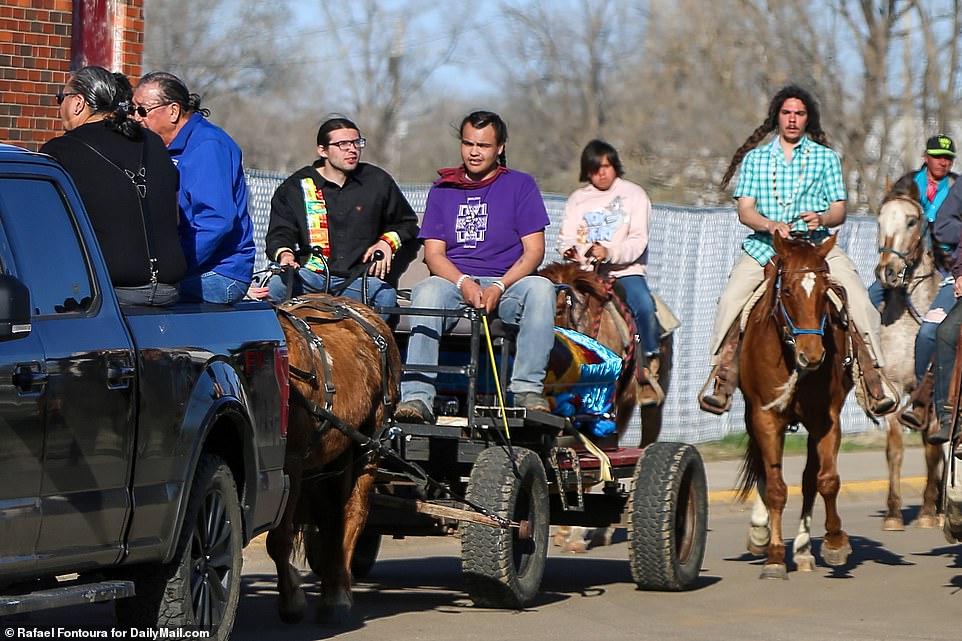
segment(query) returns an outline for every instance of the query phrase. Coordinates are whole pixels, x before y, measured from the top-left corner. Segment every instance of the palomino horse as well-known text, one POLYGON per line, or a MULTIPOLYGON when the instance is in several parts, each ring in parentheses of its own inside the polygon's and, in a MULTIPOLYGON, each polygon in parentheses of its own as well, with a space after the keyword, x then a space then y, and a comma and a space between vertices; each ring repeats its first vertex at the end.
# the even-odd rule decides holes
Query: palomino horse
MULTIPOLYGON (((615 389, 616 433, 621 437, 639 403, 643 386, 636 375, 636 356, 630 314, 614 297, 610 283, 593 271, 585 271, 574 263, 551 263, 538 273, 557 284, 566 286, 559 289, 555 322, 558 326, 574 330, 594 338, 623 358, 624 367, 615 389)), ((642 428, 639 447, 644 447, 658 440, 662 425, 662 403, 645 405, 639 408, 642 428)), ((658 380, 663 391, 667 395, 671 376, 673 343, 672 336, 669 332, 661 338, 658 380)), ((593 534, 583 528, 575 527, 570 529, 560 528, 556 542, 569 552, 584 552, 587 548, 586 538, 593 534)), ((593 544, 609 544, 612 533, 610 528, 592 539, 593 544)))
POLYGON ((794 559, 801 571, 814 569, 814 558, 811 552, 811 520, 816 491, 824 498, 826 531, 821 548, 822 558, 831 566, 844 565, 851 551, 847 534, 842 530, 837 505, 840 480, 837 468, 837 456, 841 435, 840 414, 846 396, 854 381, 846 365, 846 334, 838 312, 829 277, 826 255, 835 245, 834 235, 818 245, 802 239, 784 239, 774 234, 775 269, 763 286, 763 293, 748 315, 739 353, 740 386, 746 405, 745 419, 749 440, 743 472, 742 496, 746 496, 755 484, 758 492, 749 539, 749 551, 767 555, 761 578, 788 578, 781 522, 788 492, 782 472, 784 434, 791 424, 803 423, 808 432, 808 456, 802 479, 803 502, 799 530, 794 542, 794 559))
POLYGON ((349 299, 311 293, 277 306, 278 314, 288 344, 291 379, 291 394, 285 468, 290 480, 290 496, 280 525, 268 534, 267 549, 277 568, 280 618, 287 623, 301 620, 307 603, 296 570, 290 562, 298 526, 317 525, 325 560, 321 569, 321 600, 315 612, 319 623, 338 623, 348 616, 353 600, 351 593, 351 563, 355 545, 365 525, 377 466, 377 454, 360 444, 386 423, 387 414, 397 401, 400 366, 399 353, 389 328, 370 308, 349 299))
MULTIPOLYGON (((879 259, 875 271, 876 279, 886 291, 885 304, 882 316, 881 342, 885 363, 884 373, 902 395, 915 387, 915 340, 924 314, 939 289, 941 277, 936 269, 931 249, 926 250, 924 216, 919 201, 918 188, 911 173, 896 182, 884 197, 878 216, 878 237, 879 259)), ((894 413, 885 417, 887 432, 886 448, 889 482, 886 514, 882 526, 882 530, 902 530, 904 526, 902 514, 901 470, 904 453, 903 429, 894 413)), ((938 527, 937 502, 943 461, 941 448, 927 443, 923 437, 927 476, 922 506, 915 524, 919 527, 938 527)), ((931 418, 926 431, 935 429, 935 412, 929 412, 931 418)))

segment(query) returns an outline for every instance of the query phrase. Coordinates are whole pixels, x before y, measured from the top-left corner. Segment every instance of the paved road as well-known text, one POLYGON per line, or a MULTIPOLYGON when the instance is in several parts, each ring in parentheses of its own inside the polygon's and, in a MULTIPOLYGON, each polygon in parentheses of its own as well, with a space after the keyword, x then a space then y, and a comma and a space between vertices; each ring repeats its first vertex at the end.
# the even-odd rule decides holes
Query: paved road
MULTIPOLYGON (((846 487, 840 506, 844 526, 851 536, 854 552, 846 568, 832 569, 820 564, 814 573, 791 572, 789 581, 758 581, 761 561, 743 553, 749 506, 731 503, 726 492, 733 485, 737 463, 710 463, 708 471, 712 494, 708 548, 698 588, 686 593, 651 593, 634 590, 627 565, 627 544, 623 542, 576 556, 551 551, 539 599, 524 613, 473 609, 462 590, 457 539, 385 540, 381 556, 369 578, 357 584, 354 622, 332 630, 307 623, 286 627, 276 618, 273 568, 258 541, 246 550, 244 592, 233 639, 237 641, 341 639, 353 641, 455 640, 460 641, 538 641, 551 637, 592 641, 662 640, 815 641, 842 639, 849 641, 957 640, 962 598, 962 545, 947 545, 940 532, 909 527, 903 532, 881 532, 883 453, 843 454, 842 468, 846 487)), ((81 620, 110 624, 109 606, 88 606, 31 617, 34 624, 81 620)), ((918 509, 921 487, 921 452, 912 449, 906 455, 905 488, 908 520, 918 509)), ((785 470, 789 480, 800 478, 801 461, 788 458, 785 470)), ((791 496, 788 509, 791 537, 800 500, 791 496)), ((316 599, 317 583, 305 572, 305 587, 312 601, 316 599)), ((816 508, 816 546, 820 544, 822 511, 816 508)))

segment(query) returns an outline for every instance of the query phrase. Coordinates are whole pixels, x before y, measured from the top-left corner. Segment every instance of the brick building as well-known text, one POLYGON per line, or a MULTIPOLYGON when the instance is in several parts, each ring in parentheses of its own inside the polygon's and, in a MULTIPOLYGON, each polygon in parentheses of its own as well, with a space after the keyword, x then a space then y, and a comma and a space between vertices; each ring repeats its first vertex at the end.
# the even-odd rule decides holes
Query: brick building
POLYGON ((133 78, 139 77, 142 70, 144 17, 144 0, 0 0, 0 141, 36 150, 46 141, 62 132, 55 95, 61 89, 71 70, 93 64, 124 73, 133 78))

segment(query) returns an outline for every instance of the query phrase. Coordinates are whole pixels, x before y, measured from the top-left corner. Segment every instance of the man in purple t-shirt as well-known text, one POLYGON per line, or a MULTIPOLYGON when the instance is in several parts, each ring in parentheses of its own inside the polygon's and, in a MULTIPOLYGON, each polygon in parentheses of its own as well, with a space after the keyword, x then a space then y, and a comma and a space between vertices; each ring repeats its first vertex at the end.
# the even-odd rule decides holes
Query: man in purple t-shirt
MULTIPOLYGON (((531 410, 550 411, 543 394, 543 381, 553 338, 555 291, 552 282, 534 274, 545 254, 544 228, 550 223, 539 189, 532 177, 505 167, 506 124, 497 114, 478 110, 464 118, 460 127, 462 166, 438 171, 441 177, 430 189, 420 234, 424 241, 425 261, 432 275, 412 290, 413 307, 448 309, 469 306, 496 313, 506 323, 519 326, 517 351, 510 383, 514 406, 531 410)), ((401 381, 402 401, 395 412, 397 419, 414 422, 434 422, 435 374, 409 371, 401 381)), ((438 365, 439 336, 457 320, 414 315, 407 355, 407 365, 438 365)))

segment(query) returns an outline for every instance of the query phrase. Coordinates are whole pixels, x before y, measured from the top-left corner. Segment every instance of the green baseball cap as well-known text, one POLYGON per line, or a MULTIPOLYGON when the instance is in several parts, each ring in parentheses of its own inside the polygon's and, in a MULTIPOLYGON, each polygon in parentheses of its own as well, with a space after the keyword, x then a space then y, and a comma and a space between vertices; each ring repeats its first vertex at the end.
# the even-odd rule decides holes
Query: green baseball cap
POLYGON ((929 138, 926 144, 926 154, 933 156, 946 156, 952 158, 956 157, 956 147, 952 139, 946 135, 942 134, 938 134, 929 138))

